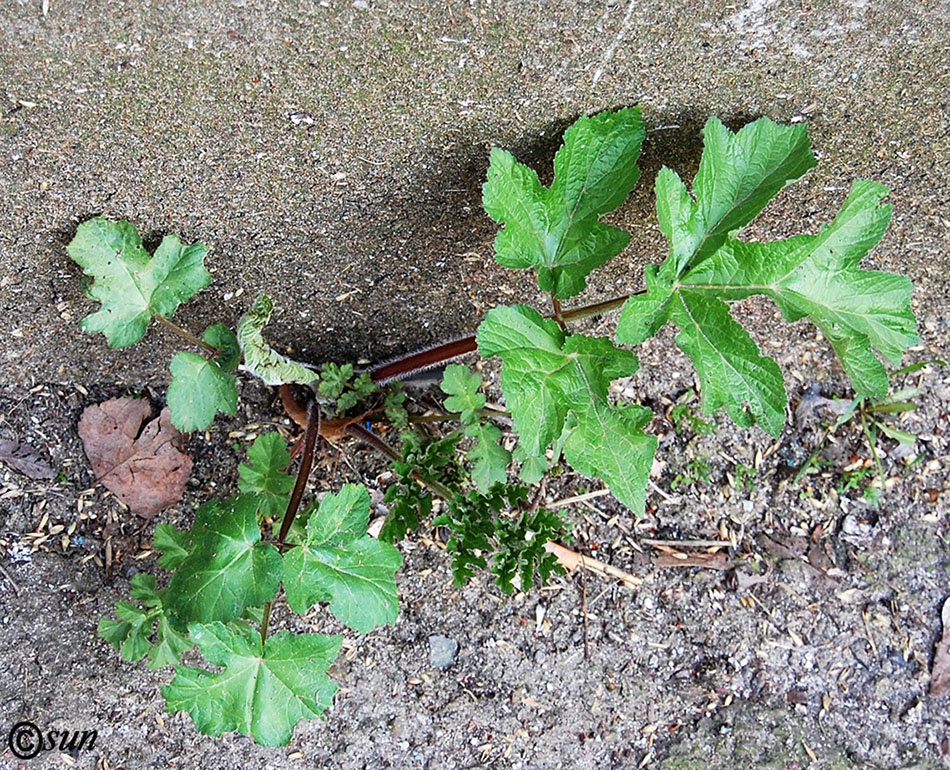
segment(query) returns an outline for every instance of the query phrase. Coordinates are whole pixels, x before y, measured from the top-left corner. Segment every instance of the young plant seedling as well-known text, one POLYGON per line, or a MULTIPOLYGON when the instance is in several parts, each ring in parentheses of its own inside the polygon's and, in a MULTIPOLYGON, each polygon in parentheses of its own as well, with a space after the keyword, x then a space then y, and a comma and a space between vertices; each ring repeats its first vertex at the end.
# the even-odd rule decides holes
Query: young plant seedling
POLYGON ((168 398, 174 424, 182 430, 204 429, 219 411, 235 414, 238 368, 278 386, 286 410, 306 430, 296 482, 283 473, 291 458, 279 437, 259 437, 240 473, 238 497, 205 503, 187 533, 162 525, 155 531, 160 567, 174 572, 166 589, 147 576, 135 577, 132 602, 119 602, 116 621, 103 620, 99 631, 130 660, 148 655, 151 666, 171 664, 195 644, 220 673, 182 666, 164 692, 169 710, 186 710, 201 731, 215 735, 238 729, 266 746, 286 743, 297 720, 322 714, 336 687, 325 674, 340 645, 339 636, 267 634, 274 597, 283 589, 290 609, 301 614, 319 602, 358 633, 396 620, 395 572, 400 556, 390 544, 431 516, 436 495, 444 507, 433 523, 450 529, 447 547, 457 583, 489 565, 506 593, 544 581, 558 568, 552 542, 568 538, 568 523, 541 506, 541 495, 512 479, 533 485, 565 461, 583 476, 600 478, 635 516, 642 513, 657 440, 647 429, 654 415, 641 404, 618 401, 610 384, 637 371, 638 361, 631 349, 670 323, 679 329, 676 342, 696 366, 703 415, 723 410, 740 426, 758 425, 777 437, 785 422, 786 396, 781 373, 732 315, 731 303, 759 293, 773 299, 789 322, 808 317, 828 339, 855 388, 857 404, 881 404, 867 419, 901 408, 902 401, 883 404, 889 383, 882 359, 894 365, 917 339, 907 278, 857 267, 883 234, 890 217, 886 188, 872 181, 856 181, 837 215, 817 233, 761 243, 738 237, 776 194, 815 166, 804 125, 780 126, 764 117, 733 133, 714 117, 704 126, 704 150, 691 191, 675 172, 664 167, 656 178, 657 215, 670 248, 663 263, 646 268, 644 292, 571 309, 563 304, 585 289, 590 273, 622 252, 630 235, 600 220, 623 204, 639 177, 637 163, 644 132, 639 109, 623 109, 580 119, 565 132, 549 188, 505 150, 493 149, 482 199, 487 214, 501 226, 494 244, 496 259, 507 268, 534 270, 551 303, 547 313, 523 304, 489 310, 474 336, 435 346, 363 372, 331 363, 318 370, 279 355, 262 338, 273 304, 262 294, 232 332, 218 323, 198 338, 170 321, 177 306, 209 283, 201 244, 186 247, 169 235, 150 259, 132 225, 98 219, 82 224, 68 251, 94 281, 90 293, 103 307, 83 322, 88 331, 102 331, 114 347, 139 341, 153 318, 200 349, 175 355, 168 398), (378 541, 366 535, 370 502, 366 488, 351 485, 298 513, 319 435, 362 440, 392 461, 395 478, 384 496, 390 511, 378 541), (445 413, 408 414, 405 394, 397 390, 376 398, 371 389, 477 350, 485 358, 500 358, 504 411, 488 406, 480 375, 459 364, 446 366, 442 384, 445 413), (620 309, 615 338, 589 336, 574 328, 575 320, 620 309), (406 431, 398 451, 370 428, 387 418, 406 431), (301 406, 288 385, 313 387, 313 400, 301 406), (276 536, 261 533, 284 510, 276 536), (422 432, 448 422, 459 423, 456 431, 422 432))

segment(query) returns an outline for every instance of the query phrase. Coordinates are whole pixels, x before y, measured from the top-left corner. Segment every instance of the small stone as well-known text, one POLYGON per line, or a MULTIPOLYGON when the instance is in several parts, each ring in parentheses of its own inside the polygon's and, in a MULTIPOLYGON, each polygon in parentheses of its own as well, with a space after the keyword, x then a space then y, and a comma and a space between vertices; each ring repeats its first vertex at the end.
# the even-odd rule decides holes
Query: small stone
POLYGON ((454 662, 459 646, 455 640, 439 635, 433 635, 429 637, 430 651, 430 666, 440 668, 447 668, 454 662))

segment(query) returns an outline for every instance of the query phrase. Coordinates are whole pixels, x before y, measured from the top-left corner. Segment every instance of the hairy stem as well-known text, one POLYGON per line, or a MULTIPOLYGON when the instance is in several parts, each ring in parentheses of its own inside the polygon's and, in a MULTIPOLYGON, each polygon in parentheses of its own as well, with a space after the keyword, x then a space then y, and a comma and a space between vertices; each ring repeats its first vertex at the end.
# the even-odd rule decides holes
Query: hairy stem
POLYGON ((155 314, 154 317, 164 326, 182 338, 195 345, 202 348, 213 355, 220 355, 220 350, 214 346, 197 337, 190 332, 174 323, 172 321, 160 314, 155 314))
MULTIPOLYGON (((440 364, 467 353, 474 352, 477 348, 476 335, 471 335, 450 342, 437 345, 380 365, 370 369, 369 373, 374 384, 379 385, 440 364)), ((565 311, 560 309, 559 303, 555 298, 555 319, 560 310, 560 323, 579 319, 611 311, 621 307, 629 298, 646 292, 639 292, 565 311)))

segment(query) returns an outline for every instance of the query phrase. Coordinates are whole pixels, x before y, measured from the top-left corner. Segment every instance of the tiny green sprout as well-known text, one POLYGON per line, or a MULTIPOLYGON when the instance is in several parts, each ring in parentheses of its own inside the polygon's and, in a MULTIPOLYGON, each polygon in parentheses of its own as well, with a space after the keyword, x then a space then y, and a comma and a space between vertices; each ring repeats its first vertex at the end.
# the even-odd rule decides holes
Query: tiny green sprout
POLYGON ((749 493, 753 492, 756 487, 756 470, 753 466, 741 463, 738 463, 735 468, 733 477, 734 481, 733 487, 738 491, 749 493))
POLYGON ((708 459, 702 456, 697 456, 687 462, 683 469, 675 475, 671 483, 671 489, 675 490, 682 486, 693 486, 699 483, 708 483, 710 478, 711 468, 708 459))

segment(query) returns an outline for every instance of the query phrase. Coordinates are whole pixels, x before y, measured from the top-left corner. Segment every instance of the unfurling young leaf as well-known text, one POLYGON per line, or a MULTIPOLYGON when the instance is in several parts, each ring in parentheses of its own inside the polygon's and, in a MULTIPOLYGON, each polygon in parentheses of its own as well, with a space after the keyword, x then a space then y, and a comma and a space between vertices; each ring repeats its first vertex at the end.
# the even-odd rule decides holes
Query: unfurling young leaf
POLYGON ((700 376, 703 412, 707 414, 724 407, 739 425, 760 424, 775 436, 780 433, 785 417, 786 396, 780 369, 772 359, 761 356, 755 343, 730 314, 728 302, 761 293, 774 298, 788 321, 808 316, 829 339, 859 394, 882 395, 888 387, 884 368, 871 351, 872 346, 889 362, 898 362, 903 351, 916 341, 908 280, 892 274, 859 270, 856 264, 881 237, 890 217, 890 207, 877 205, 888 190, 872 182, 857 181, 836 219, 816 236, 799 236, 771 243, 739 241, 733 235, 755 217, 779 189, 797 179, 814 165, 804 126, 781 127, 764 118, 744 127, 735 136, 713 117, 704 128, 705 149, 691 197, 676 173, 664 168, 656 178, 657 204, 661 229, 670 241, 670 253, 663 265, 646 268, 647 293, 628 299, 617 328, 617 340, 637 345, 670 321, 681 329, 676 341, 692 360, 700 376))
POLYGON ((370 632, 375 626, 395 622, 399 610, 394 574, 403 561, 397 549, 366 534, 369 517, 370 497, 365 487, 347 483, 338 494, 329 494, 309 516, 304 541, 284 555, 284 586, 290 607, 299 614, 305 614, 315 602, 328 601, 333 614, 350 628, 362 633, 370 632))
POLYGON ((202 264, 207 250, 200 242, 185 247, 176 235, 166 235, 152 257, 146 253, 137 229, 128 222, 96 218, 81 224, 67 249, 70 256, 94 282, 87 292, 90 297, 103 303, 101 309, 85 318, 81 324, 86 331, 104 333, 111 347, 126 347, 143 338, 153 315, 171 316, 180 304, 208 285, 211 277, 202 264))
POLYGON ((210 664, 225 668, 220 674, 190 667, 179 666, 173 681, 162 690, 168 712, 187 711, 200 732, 214 736, 234 730, 251 737, 259 744, 270 747, 286 745, 291 739, 294 727, 300 720, 318 717, 330 706, 337 687, 325 674, 339 652, 342 637, 313 634, 295 635, 283 631, 269 638, 262 644, 260 633, 242 621, 233 621, 226 626, 219 622, 189 624, 189 632, 210 664))
POLYGON ((634 405, 615 407, 608 400, 609 383, 614 379, 632 374, 636 370, 637 360, 633 354, 615 347, 608 339, 566 334, 555 322, 543 319, 538 312, 525 306, 497 307, 488 313, 478 330, 478 346, 483 357, 500 356, 503 362, 501 384, 524 450, 528 456, 543 457, 546 448, 560 437, 570 415, 577 422, 564 439, 564 457, 579 472, 604 478, 616 497, 637 513, 642 511, 645 499, 645 488, 658 440, 642 431, 652 416, 648 409, 634 405))
POLYGON ((192 539, 189 555, 182 561, 169 586, 168 611, 184 622, 228 621, 241 615, 246 608, 261 605, 273 598, 280 584, 283 568, 280 553, 274 545, 261 543, 258 522, 258 497, 252 494, 244 494, 225 501, 212 501, 200 507, 191 533, 192 539))
POLYGON ((219 353, 215 361, 222 370, 229 372, 237 370, 241 359, 241 351, 235 334, 223 324, 217 323, 207 328, 203 336, 205 341, 218 349, 219 353))
POLYGON ((262 294, 257 297, 250 310, 242 316, 238 323, 236 336, 244 358, 244 362, 246 369, 270 386, 295 383, 306 384, 318 379, 318 373, 274 351, 263 339, 262 330, 269 320, 273 310, 273 303, 267 295, 262 294))
POLYGON ((290 455, 282 438, 278 433, 271 433, 257 438, 248 451, 248 458, 251 464, 240 464, 238 470, 239 475, 238 486, 241 492, 253 494, 258 497, 259 514, 263 517, 277 518, 286 511, 290 493, 294 485, 294 477, 284 473, 290 462, 290 455))
POLYGON ((644 135, 639 107, 603 113, 578 120, 565 132, 564 143, 554 158, 555 178, 550 188, 543 187, 534 171, 518 163, 511 154, 497 148, 492 150, 488 178, 483 190, 483 207, 495 222, 505 225, 495 240, 496 257, 500 264, 517 269, 536 268, 541 288, 559 298, 570 297, 584 290, 588 273, 618 254, 629 243, 629 235, 622 230, 600 223, 598 218, 621 206, 640 176, 636 163, 644 135))

